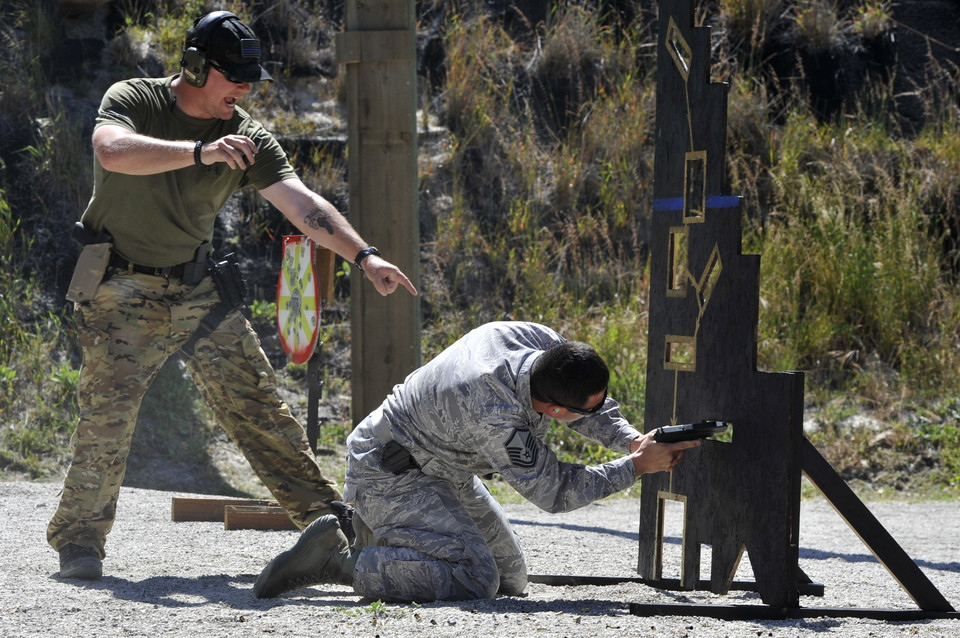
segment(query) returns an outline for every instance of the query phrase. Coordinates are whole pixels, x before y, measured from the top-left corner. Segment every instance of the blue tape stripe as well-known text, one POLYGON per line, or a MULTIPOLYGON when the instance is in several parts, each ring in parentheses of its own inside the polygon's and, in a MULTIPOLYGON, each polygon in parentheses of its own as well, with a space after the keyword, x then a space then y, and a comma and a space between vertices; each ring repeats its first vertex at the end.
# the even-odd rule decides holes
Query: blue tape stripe
MULTIPOLYGON (((669 211, 682 210, 684 199, 680 197, 662 198, 653 201, 653 211, 669 211)), ((707 199, 706 204, 706 208, 723 208, 738 207, 740 200, 740 196, 713 196, 707 199)))
POLYGON ((653 211, 664 211, 681 210, 683 207, 683 197, 676 197, 674 198, 666 198, 654 200, 653 205, 653 211))
POLYGON ((723 208, 738 207, 740 200, 740 196, 713 196, 708 198, 706 204, 708 208, 723 208))

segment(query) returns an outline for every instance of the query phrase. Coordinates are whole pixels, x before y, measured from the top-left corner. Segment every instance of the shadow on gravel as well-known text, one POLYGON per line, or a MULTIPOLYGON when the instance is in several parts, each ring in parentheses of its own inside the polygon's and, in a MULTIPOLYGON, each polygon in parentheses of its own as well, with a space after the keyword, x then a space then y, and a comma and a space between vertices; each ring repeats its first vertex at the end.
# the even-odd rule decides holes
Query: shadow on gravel
MULTIPOLYGON (((256 576, 251 574, 233 575, 212 575, 195 577, 157 576, 138 581, 133 581, 107 575, 100 581, 86 582, 60 578, 59 574, 52 574, 51 579, 87 589, 109 592, 117 599, 169 608, 183 608, 198 607, 215 603, 226 604, 232 608, 254 610, 272 607, 279 603, 292 602, 285 598, 259 600, 252 595, 252 586, 256 576)), ((328 600, 309 598, 296 600, 296 603, 345 607, 343 600, 328 600)))
MULTIPOLYGON (((809 560, 826 560, 836 558, 853 563, 879 563, 878 559, 872 554, 862 554, 831 552, 819 550, 812 550, 800 548, 799 553, 799 558, 809 560)), ((936 562, 921 560, 911 557, 917 566, 934 570, 952 572, 960 572, 960 562, 936 562)))
MULTIPOLYGON (((637 532, 614 530, 596 526, 575 525, 567 523, 552 523, 510 518, 511 524, 535 527, 553 527, 571 531, 593 533, 633 540, 637 540, 637 532)), ((836 558, 852 563, 879 563, 876 557, 869 553, 847 553, 808 549, 801 547, 799 551, 799 558, 809 560, 826 560, 836 558)), ((960 562, 937 562, 921 560, 911 557, 918 566, 934 570, 950 572, 960 572, 960 562)), ((664 536, 664 544, 677 545, 682 544, 682 539, 674 536, 664 536)))
POLYGON ((623 615, 629 612, 629 601, 604 600, 592 598, 578 598, 570 600, 559 598, 547 601, 539 600, 535 601, 517 597, 508 597, 504 596, 491 600, 460 602, 438 602, 421 605, 425 609, 430 608, 455 607, 467 613, 501 614, 530 613, 554 613, 575 614, 583 616, 600 616, 623 615))
POLYGON ((510 523, 514 525, 521 525, 537 527, 553 527, 573 531, 595 533, 610 536, 614 536, 627 539, 637 539, 637 532, 627 532, 594 526, 573 525, 568 523, 548 523, 536 521, 516 519, 510 518, 510 523))

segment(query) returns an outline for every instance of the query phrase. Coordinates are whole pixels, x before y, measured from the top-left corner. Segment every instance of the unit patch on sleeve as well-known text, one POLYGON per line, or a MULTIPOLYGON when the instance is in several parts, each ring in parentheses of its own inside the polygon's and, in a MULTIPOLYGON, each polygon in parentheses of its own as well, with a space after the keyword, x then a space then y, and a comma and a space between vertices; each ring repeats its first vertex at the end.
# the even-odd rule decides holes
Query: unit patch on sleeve
POLYGON ((512 463, 517 466, 524 467, 532 467, 536 464, 538 456, 538 449, 534 435, 529 429, 525 429, 515 428, 505 444, 505 448, 512 463))

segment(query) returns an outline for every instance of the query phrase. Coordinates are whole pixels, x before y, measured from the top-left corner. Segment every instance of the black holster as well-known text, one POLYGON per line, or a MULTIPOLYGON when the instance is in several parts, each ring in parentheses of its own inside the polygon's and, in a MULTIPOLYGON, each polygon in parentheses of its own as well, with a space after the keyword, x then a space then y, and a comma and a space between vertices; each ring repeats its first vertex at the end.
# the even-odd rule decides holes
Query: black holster
POLYGON ((212 276, 222 304, 231 309, 243 306, 247 293, 247 286, 234 253, 230 253, 218 262, 210 261, 209 271, 212 276))
POLYGON ((187 356, 193 356, 196 343, 201 339, 209 336, 232 310, 240 308, 246 317, 247 311, 244 302, 247 290, 241 271, 233 253, 225 256, 223 260, 218 262, 211 259, 207 270, 212 277, 220 299, 219 303, 201 320, 200 325, 188 341, 181 348, 181 352, 187 356))
POLYGON ((181 280, 183 284, 194 286, 199 284, 208 273, 213 265, 210 255, 212 252, 212 247, 210 243, 205 241, 199 246, 195 252, 194 259, 190 262, 185 263, 183 273, 181 280))
POLYGON ((402 445, 395 441, 390 441, 381 447, 381 468, 387 472, 398 475, 413 469, 419 469, 419 466, 410 452, 405 449, 402 445))

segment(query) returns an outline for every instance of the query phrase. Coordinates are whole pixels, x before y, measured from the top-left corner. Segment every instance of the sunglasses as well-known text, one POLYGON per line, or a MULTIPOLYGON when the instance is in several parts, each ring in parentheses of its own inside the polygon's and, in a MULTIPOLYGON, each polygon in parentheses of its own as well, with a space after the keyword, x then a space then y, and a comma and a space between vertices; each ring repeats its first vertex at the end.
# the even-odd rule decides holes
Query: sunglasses
POLYGON ((210 61, 209 66, 216 70, 223 75, 230 82, 236 84, 244 84, 249 82, 239 79, 224 69, 220 66, 210 61))
POLYGON ((573 407, 552 399, 547 398, 550 402, 560 406, 571 412, 581 415, 587 416, 588 415, 594 414, 600 411, 605 403, 607 396, 607 388, 605 388, 603 396, 599 403, 590 409, 585 409, 573 407))

